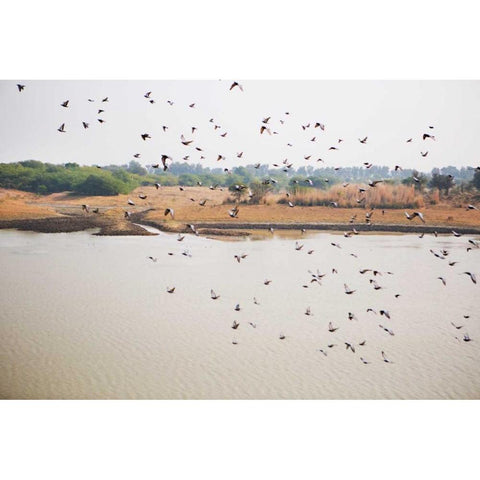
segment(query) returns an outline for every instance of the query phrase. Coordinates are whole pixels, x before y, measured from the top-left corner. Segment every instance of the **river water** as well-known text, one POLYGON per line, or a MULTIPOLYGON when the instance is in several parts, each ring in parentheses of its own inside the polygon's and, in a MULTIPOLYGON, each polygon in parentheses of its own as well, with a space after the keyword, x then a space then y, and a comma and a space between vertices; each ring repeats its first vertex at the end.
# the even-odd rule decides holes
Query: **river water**
POLYGON ((181 243, 174 234, 163 233, 153 237, 97 237, 88 232, 61 234, 44 234, 0 230, 0 397, 11 399, 469 399, 480 398, 480 249, 467 250, 469 237, 401 235, 360 235, 346 238, 341 234, 324 233, 290 236, 271 235, 257 241, 249 239, 230 241, 187 235, 181 243), (448 250, 446 259, 436 258, 429 250, 448 250), (324 276, 320 283, 310 282, 317 269, 324 276), (464 271, 477 273, 479 284, 474 284, 464 271), (359 273, 366 268, 377 270, 382 274, 359 273), (239 263, 233 258, 237 254, 248 255, 239 263), (211 300, 211 288, 221 297, 211 300), (379 314, 380 310, 389 311, 390 319, 379 314), (343 284, 356 292, 346 295, 343 284), (339 329, 329 333, 329 322, 339 329), (355 353, 346 348, 345 342, 353 345, 355 353), (167 287, 175 287, 174 294, 167 293, 167 287), (376 290, 370 280, 375 280, 380 288, 376 290), (462 341, 467 332, 472 341, 462 341), (305 246, 296 251, 296 242, 305 246), (304 315, 308 306, 313 315, 304 315), (446 287, 438 277, 446 279, 446 287))

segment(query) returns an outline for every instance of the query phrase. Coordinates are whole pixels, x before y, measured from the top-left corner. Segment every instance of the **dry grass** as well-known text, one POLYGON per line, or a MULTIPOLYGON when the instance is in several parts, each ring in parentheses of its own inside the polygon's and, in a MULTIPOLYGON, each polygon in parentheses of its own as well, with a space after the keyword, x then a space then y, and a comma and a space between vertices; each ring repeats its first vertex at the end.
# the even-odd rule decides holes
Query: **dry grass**
MULTIPOLYGON (((422 196, 415 192, 414 186, 379 184, 374 188, 364 185, 360 185, 352 184, 345 187, 341 185, 334 185, 326 191, 308 188, 301 188, 289 198, 295 205, 304 206, 327 206, 332 202, 337 203, 339 207, 350 208, 354 208, 360 205, 364 205, 369 208, 420 208, 424 206, 424 201, 422 196), (360 187, 366 190, 365 192, 359 192, 360 187), (360 204, 356 201, 366 199, 360 204)), ((286 203, 283 197, 279 202, 286 203)))
MULTIPOLYGON (((178 187, 163 187, 157 191, 154 187, 142 187, 127 195, 120 195, 116 197, 73 197, 66 194, 54 194, 47 196, 37 196, 33 194, 11 190, 0 190, 0 219, 17 219, 55 216, 61 213, 81 213, 81 205, 86 204, 100 208, 101 215, 116 218, 121 222, 125 211, 132 212, 153 209, 145 215, 148 220, 165 223, 174 227, 181 223, 211 222, 294 223, 347 223, 355 213, 359 222, 364 222, 366 209, 362 208, 337 208, 321 206, 304 207, 298 206, 291 208, 286 205, 276 203, 282 195, 268 195, 265 205, 240 205, 238 220, 229 217, 228 211, 234 204, 223 204, 229 197, 229 191, 210 190, 206 187, 185 187, 185 191, 181 192, 178 187), (175 209, 175 221, 163 215, 166 207, 175 209), (147 200, 142 200, 137 197, 139 193, 147 194, 147 200), (198 202, 207 198, 206 207, 201 207, 198 202), (126 203, 129 198, 135 202, 136 206, 130 206, 126 203)), ((424 213, 427 224, 442 226, 480 226, 480 211, 467 211, 462 207, 454 207, 443 204, 416 208, 424 213)), ((372 216, 373 223, 382 224, 411 224, 404 215, 404 209, 385 209, 385 215, 378 208, 372 216)), ((419 223, 418 218, 411 223, 419 223)))
POLYGON ((8 220, 17 219, 29 219, 49 217, 58 215, 54 208, 43 206, 37 204, 38 197, 34 194, 26 192, 14 190, 0 189, 0 219, 8 220))

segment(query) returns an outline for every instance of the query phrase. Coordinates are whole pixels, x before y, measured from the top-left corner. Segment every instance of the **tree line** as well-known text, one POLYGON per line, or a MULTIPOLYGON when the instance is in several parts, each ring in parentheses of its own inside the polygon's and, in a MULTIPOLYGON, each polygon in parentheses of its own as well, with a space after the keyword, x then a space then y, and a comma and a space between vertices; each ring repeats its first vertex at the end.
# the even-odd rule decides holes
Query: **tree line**
POLYGON ((103 167, 84 166, 74 163, 59 165, 32 160, 20 161, 22 162, 0 164, 0 187, 20 190, 43 194, 67 191, 81 195, 112 195, 125 194, 140 186, 159 184, 164 186, 173 185, 193 186, 198 185, 226 187, 235 190, 236 186, 242 185, 251 187, 256 191, 271 190, 294 189, 298 184, 305 187, 325 190, 338 183, 366 183, 370 180, 383 180, 387 183, 413 185, 420 191, 426 187, 436 188, 448 194, 451 188, 458 185, 466 189, 475 188, 480 189, 480 171, 463 167, 459 169, 452 166, 434 169, 429 174, 407 169, 396 171, 385 166, 372 166, 371 168, 347 167, 336 170, 331 167, 323 167, 303 166, 296 169, 282 164, 279 168, 271 168, 268 164, 240 166, 228 170, 220 167, 212 168, 199 164, 173 163, 166 172, 149 166, 144 168, 137 160, 124 165, 111 165, 103 167))

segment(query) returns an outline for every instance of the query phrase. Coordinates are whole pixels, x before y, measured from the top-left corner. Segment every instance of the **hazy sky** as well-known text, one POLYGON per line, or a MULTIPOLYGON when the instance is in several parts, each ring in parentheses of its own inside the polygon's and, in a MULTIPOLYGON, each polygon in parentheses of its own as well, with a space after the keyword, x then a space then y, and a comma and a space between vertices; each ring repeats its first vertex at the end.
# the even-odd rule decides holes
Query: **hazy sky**
POLYGON ((143 81, 17 81, 26 85, 24 91, 18 92, 15 80, 0 81, 0 162, 12 162, 31 159, 55 163, 75 162, 90 165, 124 164, 133 159, 133 154, 140 153, 139 162, 145 165, 159 162, 161 154, 167 154, 177 161, 190 154, 190 163, 227 167, 256 163, 279 163, 286 158, 296 166, 362 166, 363 162, 429 171, 432 167, 480 165, 480 81, 308 81, 268 80, 239 81, 245 89, 228 91, 232 81, 223 80, 143 81), (262 119, 269 116, 271 132, 277 131, 278 135, 259 134, 262 119), (180 143, 180 134, 194 141, 189 147, 180 143), (434 134, 437 140, 422 140, 422 133, 434 134), (144 95, 148 90, 156 103, 150 104, 144 95), (313 127, 316 121, 325 124, 325 131, 313 127), (144 142, 139 136, 148 132, 152 138, 144 142), (228 159, 220 162, 215 161, 220 153, 228 159), (64 122, 66 134, 56 130, 64 122), (60 104, 68 99, 70 105, 64 109, 60 104), (85 130, 81 121, 87 121, 91 127, 85 130), (367 144, 361 144, 358 139, 366 136, 367 144), (328 151, 329 146, 337 146, 339 151, 328 151), (427 158, 420 156, 421 151, 429 151, 427 158), (303 131, 301 126, 309 123, 311 127, 303 131), (244 152, 240 160, 235 155, 240 151, 244 152), (304 155, 313 155, 309 161, 304 160, 304 155), (162 125, 169 126, 167 132, 163 132, 162 125), (192 135, 191 126, 199 129, 192 135), (202 148, 203 152, 196 151, 195 146, 202 148), (106 111, 97 115, 98 108, 106 111), (171 107, 166 100, 175 101, 171 107), (96 118, 105 119, 101 125, 96 118), (106 96, 109 102, 100 102, 106 96), (222 127, 214 131, 215 124, 222 127), (316 162, 321 157, 325 163, 316 162))

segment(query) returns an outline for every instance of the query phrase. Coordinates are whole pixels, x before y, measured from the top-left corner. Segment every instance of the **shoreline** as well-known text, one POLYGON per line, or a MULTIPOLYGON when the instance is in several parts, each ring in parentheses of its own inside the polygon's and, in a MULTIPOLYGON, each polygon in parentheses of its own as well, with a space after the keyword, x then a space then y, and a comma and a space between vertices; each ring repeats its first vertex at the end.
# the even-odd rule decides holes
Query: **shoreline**
MULTIPOLYGON (((187 224, 181 223, 175 225, 144 219, 142 213, 132 213, 130 221, 120 221, 109 218, 96 216, 83 216, 77 215, 24 219, 0 220, 0 229, 14 229, 44 233, 66 233, 89 230, 95 228, 101 229, 93 235, 106 236, 149 236, 157 234, 146 230, 136 223, 152 227, 164 232, 175 233, 186 233, 191 232, 187 224)), ((480 235, 480 225, 477 229, 469 226, 454 226, 450 227, 431 225, 367 224, 288 222, 244 222, 240 223, 212 222, 194 222, 195 227, 199 232, 199 234, 221 236, 250 236, 249 230, 289 230, 332 231, 341 232, 350 231, 354 228, 359 232, 398 233, 425 233, 452 234, 452 229, 461 234, 480 235)))

